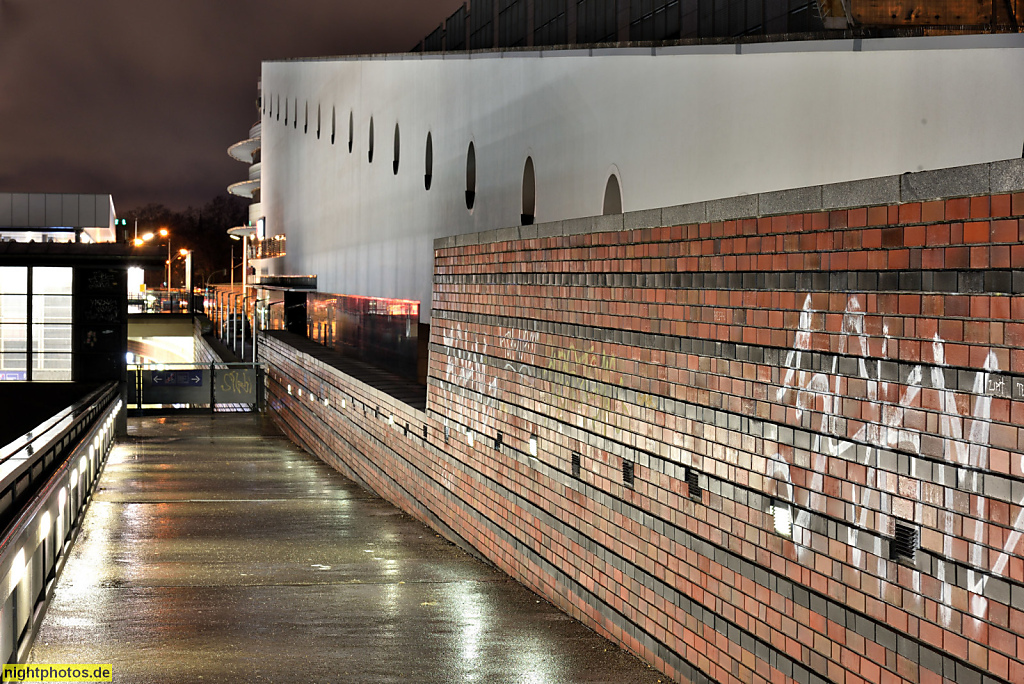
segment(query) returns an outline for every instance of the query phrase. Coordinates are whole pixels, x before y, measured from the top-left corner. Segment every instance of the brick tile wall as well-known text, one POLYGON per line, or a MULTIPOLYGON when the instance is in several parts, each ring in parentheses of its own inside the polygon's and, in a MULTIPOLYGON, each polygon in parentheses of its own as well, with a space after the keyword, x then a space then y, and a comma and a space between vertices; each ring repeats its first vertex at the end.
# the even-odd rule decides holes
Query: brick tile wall
POLYGON ((436 250, 427 412, 415 411, 272 339, 265 346, 273 409, 294 440, 496 565, 576 617, 681 682, 1024 682, 1024 237, 1024 193, 1004 193, 724 221, 465 244, 436 250), (791 512, 792 532, 777 532, 775 511, 791 512))

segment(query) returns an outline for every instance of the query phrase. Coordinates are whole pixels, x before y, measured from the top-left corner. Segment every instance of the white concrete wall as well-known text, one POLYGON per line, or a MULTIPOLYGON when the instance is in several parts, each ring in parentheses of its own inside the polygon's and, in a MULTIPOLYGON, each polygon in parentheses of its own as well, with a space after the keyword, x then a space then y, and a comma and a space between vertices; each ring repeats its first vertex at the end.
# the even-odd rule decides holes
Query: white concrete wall
POLYGON ((537 171, 537 222, 600 214, 608 174, 619 175, 625 212, 738 195, 1020 157, 1024 139, 1024 35, 1004 35, 638 49, 490 53, 445 57, 413 55, 264 63, 262 82, 267 109, 262 118, 262 203, 270 235, 284 233, 288 239, 288 256, 272 262, 273 273, 317 274, 320 291, 421 300, 422 319, 429 320, 434 238, 520 224, 523 165, 531 155, 537 171), (466 152, 471 140, 477 149, 477 197, 472 213, 465 205, 466 152), (431 190, 424 189, 424 149, 428 130, 432 134, 434 163, 431 190), (395 122, 401 129, 400 169, 396 177, 391 169, 395 122), (373 117, 376 138, 373 164, 367 162, 369 118, 373 117), (349 112, 356 123, 352 154, 347 149, 349 112), (330 143, 332 107, 337 117, 336 143, 330 143), (320 140, 316 139, 318 104, 322 113, 320 140), (307 101, 310 129, 302 131, 307 101))

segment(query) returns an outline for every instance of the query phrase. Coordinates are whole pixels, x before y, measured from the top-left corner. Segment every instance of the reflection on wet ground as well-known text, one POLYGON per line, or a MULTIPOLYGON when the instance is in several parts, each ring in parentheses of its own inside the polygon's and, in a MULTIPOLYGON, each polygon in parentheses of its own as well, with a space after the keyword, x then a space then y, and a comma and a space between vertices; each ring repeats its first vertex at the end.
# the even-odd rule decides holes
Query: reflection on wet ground
POLYGON ((519 684, 652 683, 667 680, 501 574, 436 536, 431 530, 292 445, 259 415, 219 415, 215 417, 130 418, 128 439, 115 446, 29 659, 34 663, 113 663, 114 682, 300 682, 419 683, 506 682, 519 684))

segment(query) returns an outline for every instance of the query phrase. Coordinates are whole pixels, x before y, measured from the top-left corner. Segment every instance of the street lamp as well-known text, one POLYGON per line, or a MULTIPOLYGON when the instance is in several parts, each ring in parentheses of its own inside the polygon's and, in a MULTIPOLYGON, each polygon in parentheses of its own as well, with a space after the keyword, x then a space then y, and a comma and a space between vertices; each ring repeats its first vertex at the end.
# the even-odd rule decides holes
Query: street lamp
POLYGON ((183 290, 185 295, 186 308, 191 312, 191 281, 192 251, 182 247, 173 258, 168 260, 168 292, 171 288, 170 280, 171 274, 171 264, 180 258, 184 258, 183 290))

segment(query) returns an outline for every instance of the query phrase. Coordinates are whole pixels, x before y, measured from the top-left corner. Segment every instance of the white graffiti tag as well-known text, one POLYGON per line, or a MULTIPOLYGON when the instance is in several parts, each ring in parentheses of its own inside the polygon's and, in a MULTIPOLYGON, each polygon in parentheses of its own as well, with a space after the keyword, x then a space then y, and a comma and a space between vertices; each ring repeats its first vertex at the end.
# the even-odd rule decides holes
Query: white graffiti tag
MULTIPOLYGON (((825 513, 824 477, 828 471, 828 457, 838 457, 864 466, 864 484, 845 483, 851 515, 847 542, 851 547, 851 563, 864 570, 866 555, 858 544, 861 531, 867 530, 872 507, 886 519, 894 513, 891 495, 876 496, 897 473, 878 467, 879 452, 895 449, 915 456, 921 454, 921 434, 904 424, 907 409, 919 402, 924 373, 920 364, 913 366, 899 382, 883 380, 883 359, 892 357, 889 346, 895 344, 886 325, 882 326, 881 353, 872 358, 865 328, 865 314, 860 295, 850 295, 843 317, 837 355, 833 356, 829 372, 806 370, 817 319, 824 319, 812 306, 810 294, 804 302, 793 347, 787 353, 776 401, 792 406, 798 423, 814 432, 810 453, 807 508, 800 508, 793 526, 807 529, 813 512, 825 513), (854 434, 848 434, 841 410, 844 398, 864 401, 876 409, 873 420, 862 420, 854 434), (855 372, 839 369, 840 357, 855 357, 855 372), (857 396, 850 390, 857 382, 857 396)), ((936 334, 931 344, 930 386, 939 396, 937 435, 942 441, 942 458, 959 469, 958 479, 972 477, 989 465, 989 440, 992 399, 987 392, 999 370, 997 357, 990 352, 981 371, 974 374, 973 409, 960 410, 955 393, 945 387, 945 342, 936 334)), ((989 607, 983 591, 993 575, 1006 575, 1011 556, 1024 530, 1024 509, 1018 516, 1000 554, 986 573, 987 497, 973 495, 970 515, 975 518, 969 551, 969 563, 979 570, 969 572, 970 612, 984 618, 989 607)), ((791 464, 779 452, 767 453, 766 475, 776 482, 776 496, 792 498, 791 464)), ((953 488, 946 486, 944 506, 938 513, 944 541, 943 554, 951 559, 954 537, 953 488)), ((938 578, 943 584, 942 622, 948 627, 952 617, 952 585, 945 575, 946 564, 939 564, 938 578)), ((898 516, 919 521, 920 501, 914 500, 898 516)), ((797 544, 798 561, 813 563, 810 548, 797 544)), ((876 514, 874 533, 889 534, 876 514)), ((879 559, 875 573, 885 577, 884 559, 879 559)), ((902 496, 919 499, 919 488, 916 495, 901 491, 902 496)), ((914 571, 913 582, 919 587, 920 575, 914 571)), ((911 470, 911 479, 919 475, 911 470)))
POLYGON ((480 393, 495 397, 498 391, 497 378, 488 379, 487 364, 482 360, 487 354, 488 346, 486 338, 480 334, 471 342, 469 333, 463 330, 461 325, 457 325, 455 330, 445 329, 442 334, 443 344, 446 348, 446 361, 444 378, 446 382, 480 393))

